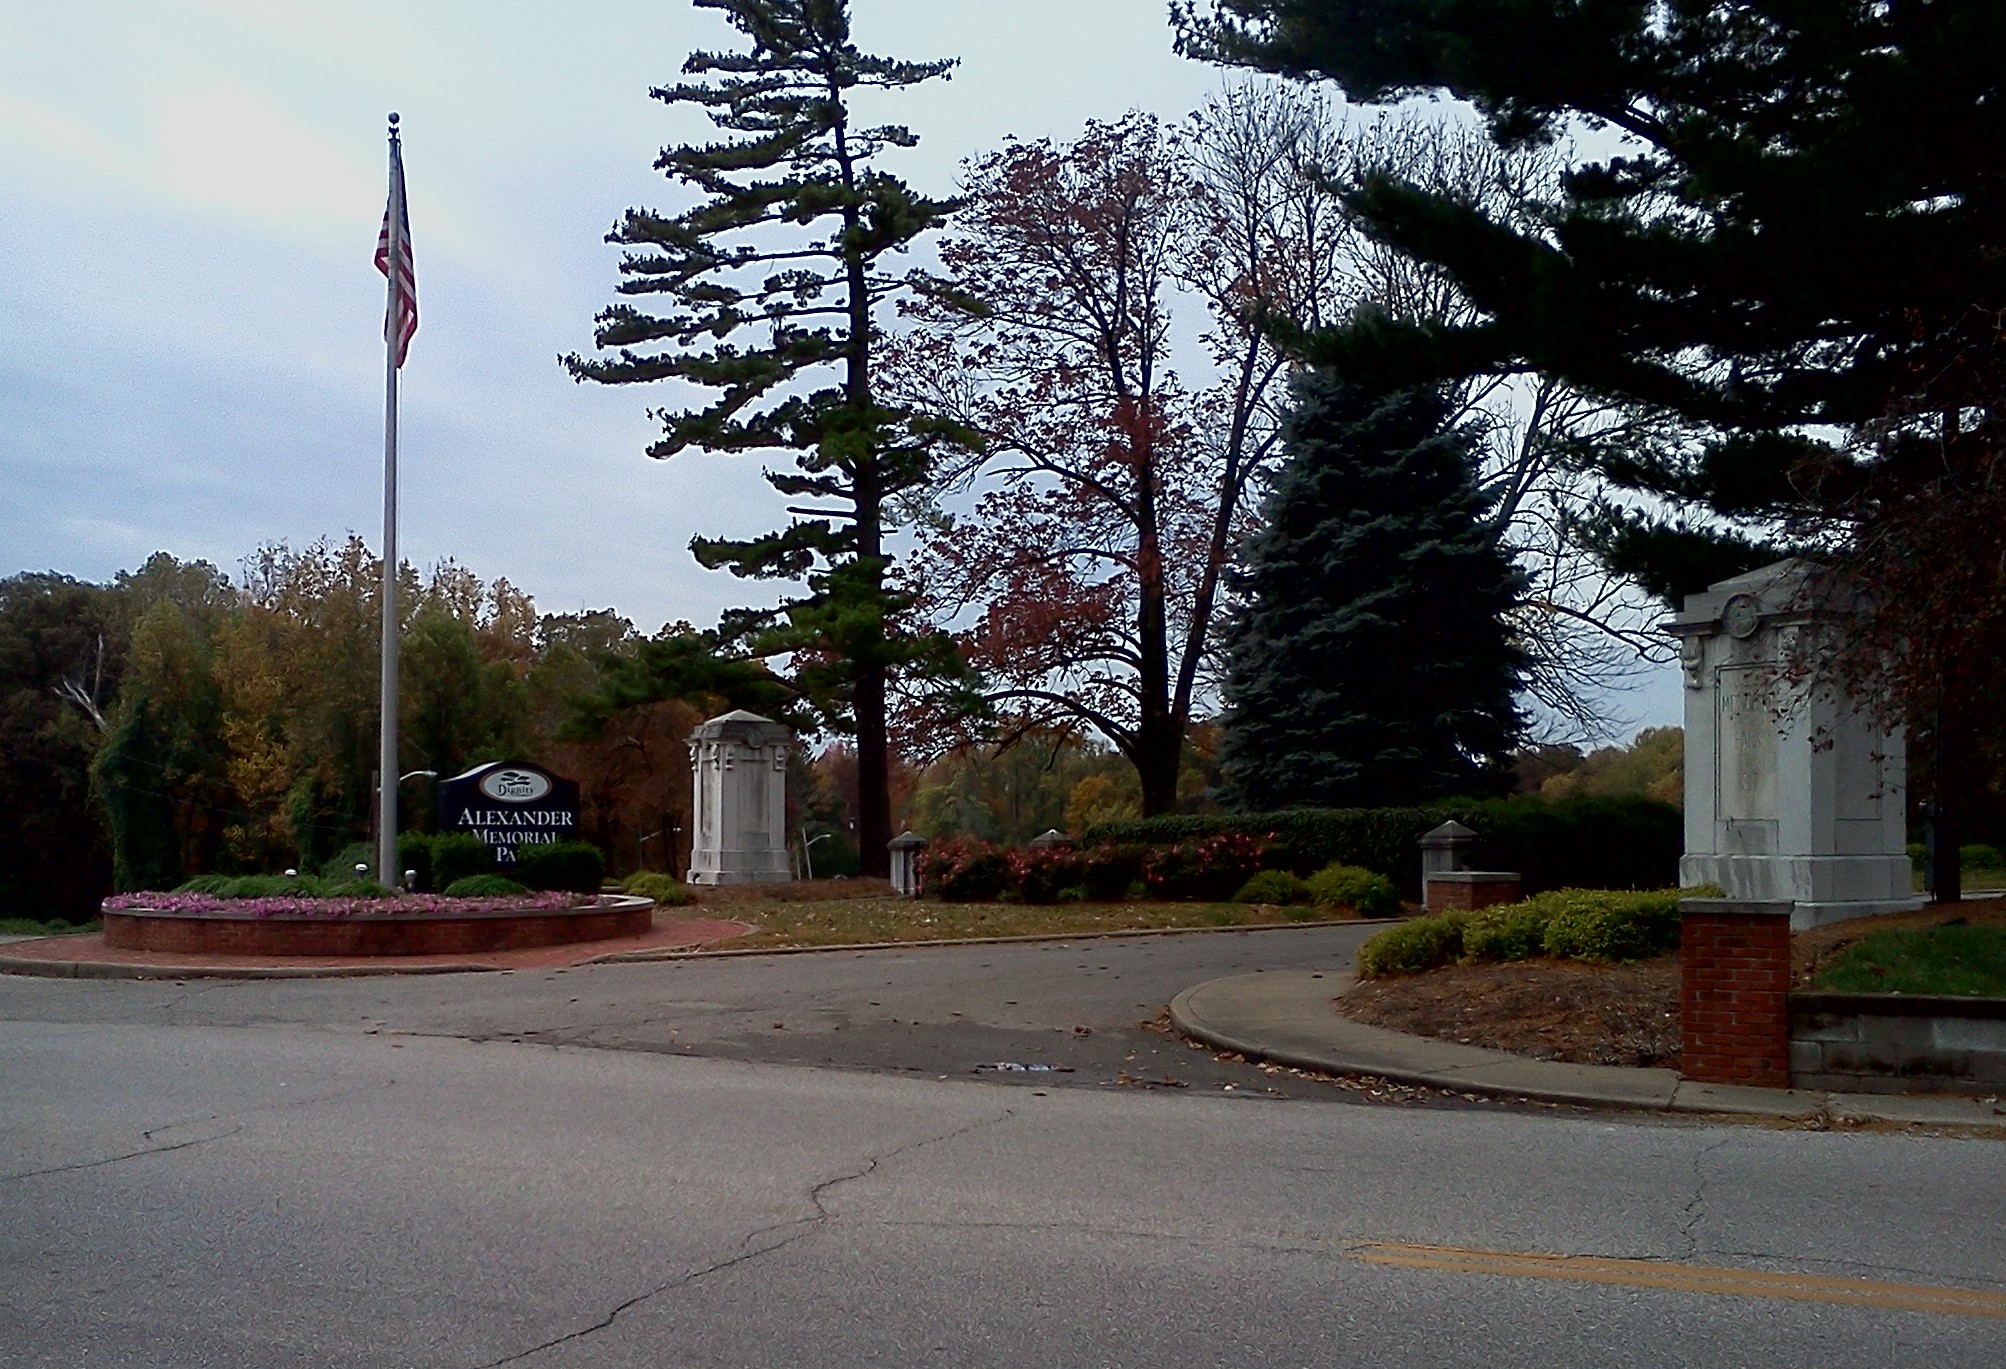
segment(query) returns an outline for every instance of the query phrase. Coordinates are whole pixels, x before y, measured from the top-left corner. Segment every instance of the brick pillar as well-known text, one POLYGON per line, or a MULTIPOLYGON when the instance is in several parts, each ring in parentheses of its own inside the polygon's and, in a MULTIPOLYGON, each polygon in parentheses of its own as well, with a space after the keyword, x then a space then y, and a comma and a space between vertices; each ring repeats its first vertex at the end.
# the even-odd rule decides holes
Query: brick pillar
POLYGON ((1701 1082, 1787 1088, 1789 1084, 1790 903, 1723 899, 1681 900, 1682 1034, 1681 1074, 1685 1079, 1701 1082))
POLYGON ((1451 911, 1474 911, 1495 905, 1518 902, 1521 896, 1521 878, 1518 872, 1482 871, 1438 871, 1424 874, 1423 905, 1430 914, 1451 911))

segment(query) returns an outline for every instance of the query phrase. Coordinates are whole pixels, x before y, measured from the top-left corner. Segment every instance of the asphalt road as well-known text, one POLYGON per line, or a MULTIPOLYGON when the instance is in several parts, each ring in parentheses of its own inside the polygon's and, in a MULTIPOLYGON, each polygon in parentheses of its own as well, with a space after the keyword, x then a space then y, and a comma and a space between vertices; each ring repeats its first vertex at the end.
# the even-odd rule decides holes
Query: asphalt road
POLYGON ((703 961, 530 975, 223 985, 0 980, 0 1365, 53 1366, 1290 1365, 1995 1365, 2006 1348, 2006 1152, 1995 1142, 1727 1127, 1488 1107, 1374 1105, 1333 1087, 1285 1080, 1297 1098, 1258 1093, 1270 1076, 1216 1062, 1138 1025, 1194 979, 1343 954, 1343 933, 1290 932, 1128 942, 703 961), (1594 1255, 1644 1264, 1559 1265, 1511 1256, 1469 1273, 1467 1249, 1594 1255), (1072 1075, 1004 1076, 974 1068, 1004 1059, 1073 1066, 1072 1075), (1758 1282, 1761 1270, 1798 1275, 1785 1290, 1758 1282), (1147 1072, 1190 1087, 1123 1085, 1147 1072))

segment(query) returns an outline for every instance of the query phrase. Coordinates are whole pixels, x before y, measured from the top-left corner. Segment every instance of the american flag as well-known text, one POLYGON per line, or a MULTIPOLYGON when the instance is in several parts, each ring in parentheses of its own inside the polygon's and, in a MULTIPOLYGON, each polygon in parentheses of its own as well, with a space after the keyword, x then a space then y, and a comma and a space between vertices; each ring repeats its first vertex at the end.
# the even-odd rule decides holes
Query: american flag
POLYGON ((401 368, 418 325, 416 290, 400 143, 394 136, 391 143, 391 172, 389 197, 374 258, 377 269, 390 278, 393 250, 396 260, 395 295, 387 308, 384 329, 385 341, 395 345, 395 365, 401 368))

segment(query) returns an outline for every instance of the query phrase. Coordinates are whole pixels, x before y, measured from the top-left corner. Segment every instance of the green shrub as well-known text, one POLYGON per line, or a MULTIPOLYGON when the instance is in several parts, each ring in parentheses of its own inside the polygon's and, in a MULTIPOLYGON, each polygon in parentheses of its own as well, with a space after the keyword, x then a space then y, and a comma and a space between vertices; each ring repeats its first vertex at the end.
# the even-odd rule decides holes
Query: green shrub
POLYGON ((1920 874, 1925 870, 1927 861, 1927 847, 1922 842, 1908 843, 1905 849, 1912 866, 1914 872, 1920 874))
POLYGON ((1399 890, 1391 880, 1370 870, 1355 866, 1331 864, 1313 874, 1305 883, 1309 897, 1318 907, 1327 909, 1348 908, 1357 916, 1370 918, 1398 915, 1401 909, 1399 890))
POLYGON ((1476 962, 1498 962, 1524 960, 1543 954, 1554 895, 1548 893, 1523 902, 1486 908, 1470 914, 1463 935, 1464 958, 1476 962))
POLYGON ((233 877, 212 874, 193 878, 176 887, 172 892, 181 893, 196 893, 222 897, 222 889, 228 885, 233 877))
POLYGON ((1308 809, 1259 814, 1175 816, 1095 824, 1082 836, 1082 848, 1116 844, 1162 846, 1236 832, 1272 842, 1267 866, 1284 865, 1302 875, 1334 863, 1359 866, 1391 878, 1407 897, 1419 897, 1420 836, 1446 820, 1456 819, 1480 833, 1476 862, 1482 868, 1518 871, 1528 892, 1574 886, 1648 890, 1674 884, 1683 843, 1683 819, 1677 807, 1650 799, 1582 797, 1553 802, 1522 798, 1455 802, 1416 808, 1308 809))
POLYGON ((322 879, 340 881, 352 880, 356 878, 355 868, 358 864, 366 866, 373 874, 376 863, 376 851, 373 844, 364 842, 349 843, 321 865, 319 872, 322 879))
POLYGON ((431 842, 431 879, 435 887, 443 890, 465 877, 495 873, 496 867, 492 849, 477 837, 464 833, 436 835, 431 842))
POLYGON ((1468 916, 1458 911, 1418 918, 1387 929, 1364 943, 1358 954, 1358 970, 1361 977, 1372 978, 1421 973, 1455 962, 1463 956, 1462 935, 1468 916))
POLYGON ((458 898, 487 897, 501 897, 529 893, 524 885, 498 875, 484 874, 464 876, 451 882, 443 891, 446 896, 458 898))
MULTIPOLYGON (((310 892, 317 896, 335 898, 380 898, 393 896, 396 891, 377 881, 365 879, 351 879, 344 882, 318 881, 318 888, 310 892)), ((280 888, 271 892, 276 893, 305 892, 309 891, 280 888)))
POLYGON ((688 888, 673 876, 662 872, 642 871, 628 877, 623 884, 623 891, 631 895, 653 899, 660 907, 675 907, 687 905, 692 899, 688 888))
POLYGON ((401 883, 404 871, 409 870, 415 873, 412 889, 429 892, 434 889, 432 864, 434 839, 429 833, 407 832, 400 835, 397 848, 398 869, 394 874, 394 880, 401 883))
POLYGON ((2006 869, 2006 857, 1997 846, 1986 844, 1970 844, 1960 847, 1960 861, 1963 868, 1990 870, 2006 869))
POLYGON ((560 842, 547 844, 523 844, 515 847, 515 865, 510 873, 530 889, 595 893, 599 891, 605 878, 605 858, 597 847, 588 842, 560 842))
POLYGON ((1285 870, 1269 870, 1258 873, 1248 880, 1233 897, 1238 903, 1286 906, 1308 902, 1310 897, 1309 884, 1301 878, 1285 870))
POLYGON ((1559 890, 1543 897, 1549 913, 1543 943, 1548 954, 1581 960, 1620 961, 1643 959, 1677 950, 1680 940, 1679 890, 1645 891, 1559 890))

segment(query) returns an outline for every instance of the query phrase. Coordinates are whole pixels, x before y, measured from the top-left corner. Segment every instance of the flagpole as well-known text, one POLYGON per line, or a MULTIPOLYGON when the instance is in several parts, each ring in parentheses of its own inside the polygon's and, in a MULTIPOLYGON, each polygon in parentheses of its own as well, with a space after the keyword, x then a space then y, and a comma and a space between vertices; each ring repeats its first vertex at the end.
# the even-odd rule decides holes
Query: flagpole
POLYGON ((397 608, 397 487, 399 303, 400 268, 406 246, 402 241, 404 218, 398 114, 389 114, 390 169, 389 250, 387 278, 384 455, 381 662, 377 822, 377 881, 394 888, 400 877, 397 858, 399 769, 398 710, 399 618, 397 608))

